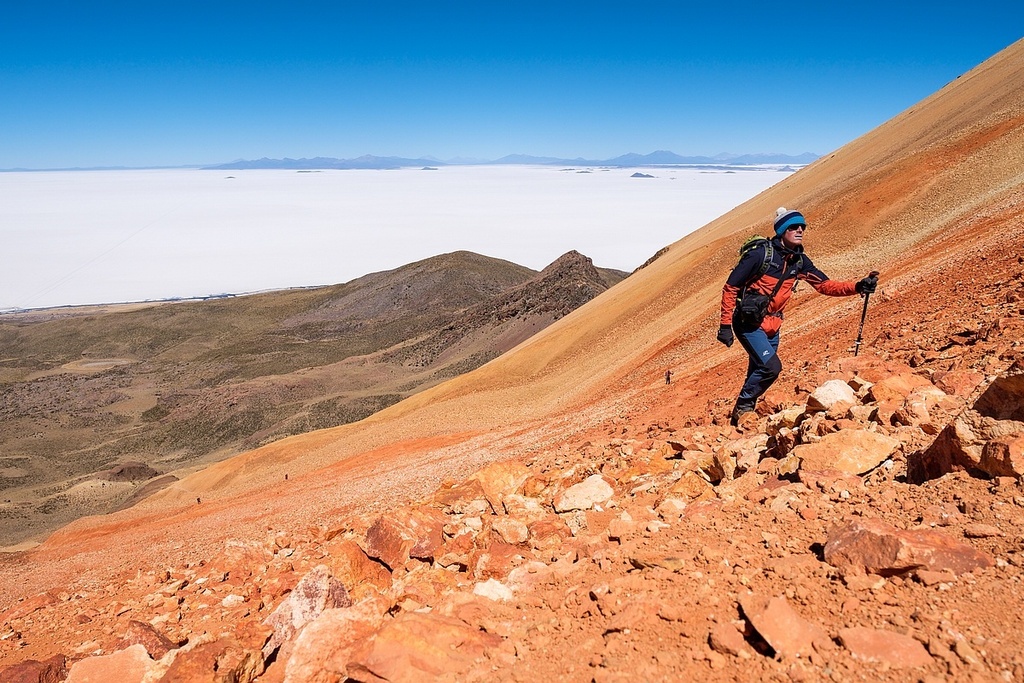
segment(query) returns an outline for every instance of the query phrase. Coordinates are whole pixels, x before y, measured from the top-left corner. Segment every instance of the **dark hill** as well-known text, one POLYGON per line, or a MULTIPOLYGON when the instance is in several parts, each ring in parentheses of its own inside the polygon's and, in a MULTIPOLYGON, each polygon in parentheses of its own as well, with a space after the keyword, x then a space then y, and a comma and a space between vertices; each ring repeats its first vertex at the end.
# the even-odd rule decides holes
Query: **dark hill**
POLYGON ((212 300, 111 307, 108 311, 70 309, 10 315, 0 318, 0 452, 0 490, 20 513, 0 520, 0 546, 40 530, 27 521, 44 505, 51 521, 64 523, 81 514, 111 510, 134 493, 135 485, 103 489, 105 498, 96 504, 68 505, 68 489, 91 476, 136 460, 161 472, 188 470, 288 435, 359 420, 422 389, 483 364, 589 300, 626 275, 616 271, 598 271, 587 258, 571 251, 540 273, 506 261, 459 250, 337 285, 212 300))

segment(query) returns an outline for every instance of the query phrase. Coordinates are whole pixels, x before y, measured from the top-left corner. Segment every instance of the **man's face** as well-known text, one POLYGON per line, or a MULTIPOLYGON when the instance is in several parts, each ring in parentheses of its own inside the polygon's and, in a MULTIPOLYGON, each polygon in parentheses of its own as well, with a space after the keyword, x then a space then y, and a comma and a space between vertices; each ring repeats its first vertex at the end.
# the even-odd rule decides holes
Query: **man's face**
POLYGON ((805 225, 795 225, 787 229, 782 236, 782 241, 785 246, 791 249, 802 244, 803 237, 806 227, 805 225))

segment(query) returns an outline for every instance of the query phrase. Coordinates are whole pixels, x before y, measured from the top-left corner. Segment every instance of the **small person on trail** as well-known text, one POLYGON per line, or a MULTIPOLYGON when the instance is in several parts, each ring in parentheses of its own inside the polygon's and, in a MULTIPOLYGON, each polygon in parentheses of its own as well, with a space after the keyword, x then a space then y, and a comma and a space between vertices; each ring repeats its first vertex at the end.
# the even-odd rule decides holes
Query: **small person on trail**
POLYGON ((730 348, 734 340, 734 334, 749 357, 746 378, 732 411, 731 424, 741 426, 755 415, 756 402, 777 379, 783 368, 777 353, 784 309, 798 280, 806 280, 817 292, 831 296, 867 295, 875 292, 877 280, 875 272, 857 282, 831 280, 822 271, 818 270, 804 253, 802 240, 808 225, 800 212, 780 207, 776 213, 773 238, 752 238, 741 249, 741 258, 727 279, 722 292, 720 326, 716 339, 730 348))
POLYGON ((672 371, 668 368, 665 373, 665 381, 666 385, 671 383, 672 371))

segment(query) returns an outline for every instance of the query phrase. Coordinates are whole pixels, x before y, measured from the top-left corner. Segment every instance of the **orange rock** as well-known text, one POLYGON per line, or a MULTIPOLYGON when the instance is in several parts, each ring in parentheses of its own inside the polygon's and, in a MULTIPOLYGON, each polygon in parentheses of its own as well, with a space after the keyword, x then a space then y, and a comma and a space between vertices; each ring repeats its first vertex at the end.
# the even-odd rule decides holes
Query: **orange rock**
POLYGON ((335 540, 324 545, 324 550, 330 555, 325 561, 332 575, 338 578, 348 589, 354 600, 360 600, 370 596, 369 591, 385 590, 391 586, 391 575, 387 568, 370 558, 353 540, 335 540))
POLYGON ((533 546, 539 550, 557 548, 572 537, 572 532, 564 520, 557 516, 552 515, 547 518, 528 525, 533 546))
POLYGON ((709 644, 713 650, 721 654, 735 656, 747 659, 751 658, 753 653, 752 649, 746 642, 741 632, 732 623, 719 623, 713 627, 709 635, 709 644))
POLYGON ((170 640, 150 624, 133 620, 128 623, 127 631, 118 643, 116 649, 121 650, 140 643, 152 659, 159 660, 169 651, 179 646, 170 640))
POLYGON ((404 576, 401 581, 396 582, 394 593, 397 602, 410 599, 420 604, 432 604, 451 591, 457 589, 459 582, 459 575, 445 569, 424 565, 420 565, 404 576))
POLYGON ((121 683, 140 683, 155 665, 142 644, 136 644, 126 649, 107 655, 86 658, 74 663, 70 668, 66 683, 110 683, 114 681, 121 683))
POLYGON ((68 674, 66 666, 66 656, 58 654, 44 661, 29 660, 0 669, 0 681, 7 683, 59 683, 65 680, 68 674))
POLYGON ((284 683, 339 683, 347 678, 349 662, 353 651, 360 641, 372 635, 383 624, 385 615, 390 606, 389 602, 380 598, 371 598, 347 608, 328 609, 306 627, 296 639, 285 669, 284 683))
POLYGON ((825 493, 836 494, 845 491, 849 492, 865 490, 864 483, 861 477, 837 470, 828 469, 824 470, 805 470, 801 469, 798 475, 801 482, 812 489, 816 488, 825 493))
POLYGON ((486 510, 489 505, 486 499, 483 488, 478 480, 473 477, 465 481, 449 487, 442 487, 431 496, 430 500, 439 505, 459 514, 468 513, 478 514, 486 510))
POLYGON ((848 649, 854 658, 872 662, 882 662, 894 668, 910 668, 926 666, 932 663, 932 658, 923 645, 912 637, 893 632, 861 627, 840 629, 839 638, 844 647, 848 649))
POLYGON ((368 556, 378 559, 393 570, 403 566, 410 557, 420 559, 431 560, 443 544, 443 530, 446 518, 440 511, 428 508, 421 508, 413 510, 401 509, 380 517, 370 526, 366 533, 364 550, 368 556))
POLYGON ((899 405, 915 389, 919 387, 933 386, 925 377, 908 372, 880 379, 874 383, 868 392, 869 400, 877 402, 889 402, 899 405))
POLYGON ((871 470, 892 455, 900 445, 899 440, 866 430, 845 430, 827 434, 816 443, 798 445, 792 453, 801 459, 800 470, 835 470, 852 474, 862 474, 871 470))
MULTIPOLYGON (((250 632, 235 637, 225 636, 212 641, 201 642, 194 646, 187 646, 176 651, 173 661, 160 681, 162 683, 206 683, 212 681, 231 681, 235 683, 250 683, 264 671, 264 658, 260 651, 258 634, 250 632), (257 635, 256 641, 252 638, 257 635)), ((120 680, 115 678, 104 681, 120 680)))
POLYGON ((712 486, 709 482, 694 471, 690 471, 683 474, 681 478, 668 489, 669 496, 677 496, 682 498, 688 502, 693 502, 710 499, 715 496, 712 486))
POLYGON ((773 649, 779 657, 805 657, 813 653, 815 645, 822 646, 829 641, 828 633, 819 626, 804 619, 781 597, 768 598, 751 593, 740 598, 740 605, 744 614, 750 623, 773 649))
POLYGON ((886 575, 910 571, 920 568, 936 571, 950 570, 957 575, 979 568, 993 566, 994 560, 988 554, 963 544, 940 532, 928 529, 900 530, 878 519, 862 519, 831 531, 824 550, 825 561, 842 571, 854 574, 870 573, 886 575))
POLYGON ((49 593, 42 593, 16 604, 0 615, 0 623, 8 623, 12 621, 26 617, 36 611, 55 603, 57 598, 49 593))
POLYGON ((496 648, 503 642, 500 637, 479 630, 458 619, 427 613, 402 613, 394 620, 385 624, 376 634, 362 642, 354 652, 348 666, 349 676, 360 681, 387 681, 391 683, 416 683, 456 675, 466 671, 489 650, 496 648))
POLYGON ((529 536, 529 530, 526 524, 516 519, 508 517, 503 517, 495 520, 492 524, 492 528, 501 538, 505 542, 513 545, 526 542, 529 536))
POLYGON ((985 379, 984 374, 970 370, 958 370, 956 371, 944 372, 936 373, 933 380, 938 387, 948 394, 960 396, 969 396, 985 379))
POLYGON ((524 464, 516 461, 494 462, 471 476, 480 484, 485 497, 496 514, 501 514, 504 510, 502 501, 505 496, 521 493, 523 486, 532 473, 524 464))
POLYGON ((1000 476, 1013 477, 1017 479, 1024 477, 1024 434, 1017 434, 991 440, 984 446, 978 468, 993 476, 1000 476))
POLYGON ((327 565, 319 565, 302 578, 297 586, 263 623, 273 629, 273 634, 263 647, 263 654, 268 657, 281 645, 292 638, 306 624, 315 619, 326 609, 351 606, 352 602, 344 585, 331 575, 327 565))
POLYGON ((522 556, 523 550, 516 546, 499 541, 491 544, 487 550, 475 552, 470 556, 469 567, 472 576, 477 579, 496 578, 505 578, 517 562, 517 558, 522 556))

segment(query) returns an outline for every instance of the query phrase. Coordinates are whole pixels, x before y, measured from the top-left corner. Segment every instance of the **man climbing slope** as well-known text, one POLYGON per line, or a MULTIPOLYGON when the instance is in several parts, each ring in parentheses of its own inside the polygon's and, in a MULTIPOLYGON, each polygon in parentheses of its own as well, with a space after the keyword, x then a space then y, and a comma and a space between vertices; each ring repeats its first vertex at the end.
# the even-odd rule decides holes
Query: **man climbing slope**
POLYGON ((814 266, 803 250, 803 237, 808 225, 800 212, 780 207, 776 213, 773 238, 754 238, 744 245, 739 262, 728 277, 722 293, 720 327, 716 339, 729 347, 736 336, 749 357, 746 378, 733 409, 731 423, 742 427, 753 418, 757 401, 777 379, 783 368, 777 353, 784 309, 798 280, 805 280, 820 293, 831 296, 865 295, 875 292, 878 274, 873 273, 859 281, 834 281, 814 266))

